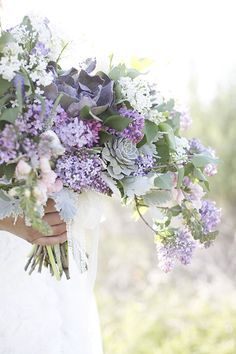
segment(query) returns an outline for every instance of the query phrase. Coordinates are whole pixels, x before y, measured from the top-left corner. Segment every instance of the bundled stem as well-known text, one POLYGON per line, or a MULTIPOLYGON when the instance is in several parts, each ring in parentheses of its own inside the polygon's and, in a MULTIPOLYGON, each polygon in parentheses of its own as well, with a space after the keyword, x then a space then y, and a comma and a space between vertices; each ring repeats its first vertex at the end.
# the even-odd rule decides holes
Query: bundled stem
POLYGON ((29 270, 29 274, 30 276, 38 265, 38 272, 42 273, 41 272, 43 267, 44 266, 49 269, 51 273, 57 280, 61 280, 64 272, 67 279, 70 279, 69 271, 68 256, 68 244, 66 241, 65 243, 52 246, 46 245, 47 246, 34 245, 29 255, 29 258, 25 266, 25 271, 29 270))

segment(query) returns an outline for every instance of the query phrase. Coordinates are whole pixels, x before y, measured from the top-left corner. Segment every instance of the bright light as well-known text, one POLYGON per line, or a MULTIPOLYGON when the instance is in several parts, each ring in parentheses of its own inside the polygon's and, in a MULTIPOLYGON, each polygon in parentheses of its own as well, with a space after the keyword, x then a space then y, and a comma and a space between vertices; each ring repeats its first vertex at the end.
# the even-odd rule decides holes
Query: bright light
POLYGON ((106 58, 112 51, 118 59, 127 59, 132 56, 151 57, 156 61, 155 72, 163 88, 168 88, 178 97, 182 100, 188 99, 188 82, 191 75, 195 75, 199 80, 201 97, 206 101, 212 98, 219 82, 225 82, 230 79, 230 74, 236 65, 235 36, 235 1, 225 0, 215 1, 207 0, 203 1, 187 0, 156 0, 136 1, 122 0, 115 2, 110 0, 88 1, 69 0, 65 1, 51 0, 4 0, 3 5, 3 22, 5 26, 11 26, 20 21, 22 16, 31 11, 46 16, 62 30, 68 38, 73 38, 78 47, 73 53, 71 60, 75 66, 77 56, 85 58, 86 56, 95 55, 101 58, 106 58))

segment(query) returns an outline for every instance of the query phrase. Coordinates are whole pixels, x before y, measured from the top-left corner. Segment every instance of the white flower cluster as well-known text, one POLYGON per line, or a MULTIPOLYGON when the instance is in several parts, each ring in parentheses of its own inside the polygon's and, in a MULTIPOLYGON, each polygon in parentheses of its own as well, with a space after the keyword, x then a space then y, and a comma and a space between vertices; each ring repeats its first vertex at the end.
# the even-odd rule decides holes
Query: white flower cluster
POLYGON ((187 139, 183 137, 180 138, 180 137, 175 136, 176 147, 175 154, 176 159, 181 163, 182 162, 187 161, 188 157, 187 156, 187 152, 189 149, 189 143, 188 139, 187 139))
POLYGON ((137 77, 133 79, 129 77, 121 77, 119 81, 119 83, 123 97, 129 101, 132 107, 140 113, 145 115, 151 109, 152 105, 151 97, 150 92, 150 88, 147 81, 144 80, 139 77, 137 77))
POLYGON ((6 45, 3 51, 3 55, 0 61, 0 74, 6 80, 11 81, 15 76, 18 71, 22 68, 28 72, 32 81, 38 86, 47 86, 53 81, 53 76, 51 72, 47 72, 47 63, 51 60, 56 60, 61 52, 62 46, 62 42, 58 37, 53 35, 52 31, 49 29, 47 20, 38 16, 31 16, 30 21, 32 29, 27 28, 27 26, 23 24, 17 26, 10 30, 13 40, 6 45))
POLYGON ((133 108, 143 115, 147 118, 155 122, 155 123, 159 123, 162 119, 155 105, 161 104, 163 100, 162 96, 158 93, 152 94, 152 88, 149 82, 141 77, 137 77, 133 79, 129 77, 121 77, 118 83, 119 83, 123 97, 123 98, 128 100, 133 108))

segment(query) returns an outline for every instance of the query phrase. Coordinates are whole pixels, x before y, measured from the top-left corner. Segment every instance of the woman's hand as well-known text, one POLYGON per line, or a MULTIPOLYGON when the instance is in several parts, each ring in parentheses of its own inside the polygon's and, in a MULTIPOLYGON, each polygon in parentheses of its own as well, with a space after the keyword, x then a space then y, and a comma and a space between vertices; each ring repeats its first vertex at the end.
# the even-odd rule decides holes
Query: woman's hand
POLYGON ((26 226, 24 222, 23 218, 18 218, 16 223, 14 224, 14 218, 7 218, 3 220, 0 220, 0 229, 7 231, 33 244, 42 245, 42 246, 47 245, 52 245, 66 242, 67 237, 66 222, 62 221, 59 214, 56 210, 54 205, 54 201, 51 199, 49 199, 45 208, 45 214, 43 220, 47 222, 51 226, 52 232, 51 236, 46 236, 36 231, 31 227, 26 226))

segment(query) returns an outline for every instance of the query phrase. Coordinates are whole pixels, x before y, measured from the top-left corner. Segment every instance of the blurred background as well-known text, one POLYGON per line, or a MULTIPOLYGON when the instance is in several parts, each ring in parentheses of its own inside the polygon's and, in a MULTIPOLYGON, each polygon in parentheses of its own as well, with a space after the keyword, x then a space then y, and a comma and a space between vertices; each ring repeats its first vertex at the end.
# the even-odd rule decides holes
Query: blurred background
POLYGON ((117 201, 108 201, 105 207, 106 220, 103 224, 99 252, 99 263, 96 290, 100 313, 105 350, 106 354, 236 354, 236 180, 236 55, 235 38, 236 28, 235 15, 236 5, 235 1, 223 0, 188 1, 180 0, 148 0, 139 3, 130 0, 115 2, 105 0, 84 2, 73 0, 61 1, 7 0, 2 2, 1 16, 4 26, 11 26, 19 22, 24 14, 29 12, 40 13, 47 16, 64 36, 72 39, 70 52, 64 60, 74 64, 90 55, 98 56, 99 66, 106 66, 108 54, 115 53, 115 60, 133 61, 135 57, 149 58, 153 61, 151 72, 163 92, 176 98, 178 104, 188 108, 193 120, 193 126, 187 135, 199 137, 205 144, 213 146, 220 158, 219 173, 212 181, 211 196, 222 209, 222 222, 219 237, 211 249, 198 251, 190 267, 181 266, 168 275, 162 273, 158 268, 153 236, 143 224, 132 219, 132 211, 121 207, 117 201))

